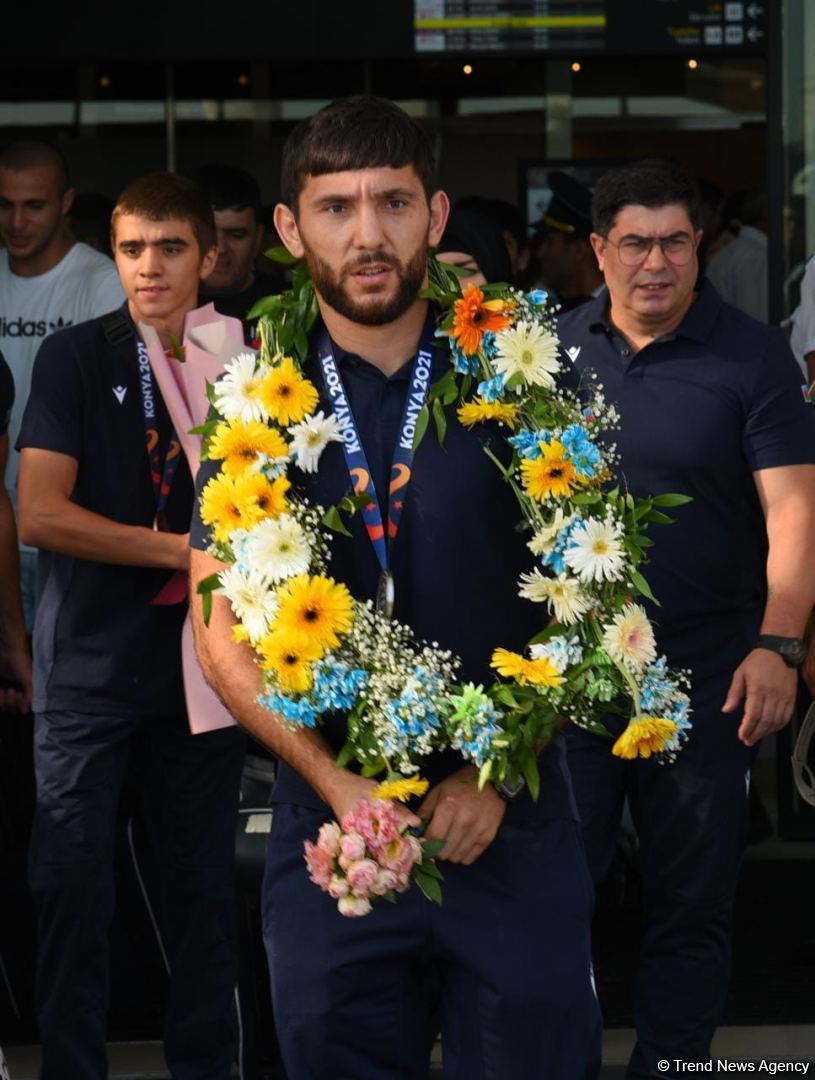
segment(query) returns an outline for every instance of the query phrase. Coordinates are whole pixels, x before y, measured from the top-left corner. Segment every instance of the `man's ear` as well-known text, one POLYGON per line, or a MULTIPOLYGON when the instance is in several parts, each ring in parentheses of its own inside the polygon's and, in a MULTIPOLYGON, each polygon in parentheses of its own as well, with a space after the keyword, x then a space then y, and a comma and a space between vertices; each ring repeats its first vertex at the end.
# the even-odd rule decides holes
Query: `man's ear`
POLYGON ((68 188, 62 196, 61 203, 61 212, 63 216, 67 216, 69 214, 75 198, 76 192, 74 188, 68 188))
POLYGON ((591 233, 589 239, 597 261, 598 266, 601 272, 604 272, 605 250, 605 246, 606 242, 604 237, 596 233, 591 233))
POLYGON ((302 258, 305 253, 305 249, 301 239, 296 218, 292 210, 286 204, 278 203, 275 208, 274 215, 274 225, 282 242, 291 254, 298 259, 302 258))
POLYGON ((206 280, 212 272, 216 264, 218 257, 218 246, 214 245, 204 253, 199 271, 199 277, 201 281, 206 280))
POLYGON ((436 247, 440 241, 444 231, 450 211, 450 201, 446 193, 442 191, 436 191, 430 199, 430 223, 428 235, 428 246, 436 247))

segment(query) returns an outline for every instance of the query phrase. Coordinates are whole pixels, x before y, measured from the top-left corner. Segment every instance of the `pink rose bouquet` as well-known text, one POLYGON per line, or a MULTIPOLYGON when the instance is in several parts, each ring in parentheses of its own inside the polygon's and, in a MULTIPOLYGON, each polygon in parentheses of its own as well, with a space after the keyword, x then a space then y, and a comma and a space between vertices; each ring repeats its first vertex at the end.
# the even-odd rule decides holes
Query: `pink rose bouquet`
POLYGON ((341 822, 327 822, 321 826, 316 841, 305 841, 305 860, 311 880, 336 900, 340 914, 355 917, 369 914, 374 900, 381 898, 394 902, 397 893, 405 892, 414 881, 430 899, 441 903, 440 873, 433 859, 443 845, 443 841, 427 841, 415 836, 408 825, 401 823, 394 804, 389 798, 360 799, 341 822))

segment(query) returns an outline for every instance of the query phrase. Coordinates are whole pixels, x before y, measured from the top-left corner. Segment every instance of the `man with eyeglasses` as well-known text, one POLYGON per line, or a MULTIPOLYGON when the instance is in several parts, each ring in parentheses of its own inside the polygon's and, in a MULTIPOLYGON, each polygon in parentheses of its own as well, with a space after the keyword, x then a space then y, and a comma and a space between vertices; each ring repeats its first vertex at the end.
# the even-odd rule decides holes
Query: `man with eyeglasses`
POLYGON ((681 492, 693 500, 673 510, 674 525, 653 529, 646 576, 661 606, 646 604, 657 628, 657 654, 692 672, 693 730, 674 764, 613 759, 606 741, 576 730, 568 732, 569 758, 593 877, 601 880, 611 861, 623 803, 627 797, 638 833, 643 890, 644 925, 635 1003, 637 1042, 627 1072, 628 1079, 679 1075, 680 1063, 706 1061, 728 987, 732 907, 746 824, 751 770, 759 742, 789 722, 805 650, 801 636, 815 597, 815 417, 802 401, 799 372, 781 330, 765 326, 723 302, 709 281, 697 291, 700 197, 686 172, 668 162, 646 161, 618 168, 602 177, 594 192, 592 244, 609 293, 560 318, 561 343, 581 374, 592 369, 621 414, 617 442, 620 483, 635 495, 681 492))

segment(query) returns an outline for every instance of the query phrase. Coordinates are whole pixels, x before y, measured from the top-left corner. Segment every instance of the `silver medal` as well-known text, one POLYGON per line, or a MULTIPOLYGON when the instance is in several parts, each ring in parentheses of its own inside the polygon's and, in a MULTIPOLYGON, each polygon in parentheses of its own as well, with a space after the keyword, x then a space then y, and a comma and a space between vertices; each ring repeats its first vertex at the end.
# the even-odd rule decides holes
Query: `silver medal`
POLYGON ((395 602, 395 584, 392 574, 387 570, 383 570, 380 575, 377 590, 375 605, 376 611, 384 616, 388 619, 392 619, 395 602))

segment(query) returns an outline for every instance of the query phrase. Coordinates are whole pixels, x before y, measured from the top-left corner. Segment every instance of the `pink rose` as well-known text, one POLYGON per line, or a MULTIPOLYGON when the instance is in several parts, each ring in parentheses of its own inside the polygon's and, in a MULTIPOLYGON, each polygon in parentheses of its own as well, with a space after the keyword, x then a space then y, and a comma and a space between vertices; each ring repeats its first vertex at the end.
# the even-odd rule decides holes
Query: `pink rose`
POLYGON ((369 900, 363 897, 350 896, 346 896, 339 899, 338 904, 338 909, 341 915, 352 917, 357 917, 367 915, 371 910, 371 904, 369 900))
POLYGON ((396 888, 397 880, 397 875, 391 870, 385 869, 381 869, 371 890, 372 893, 377 896, 383 896, 390 891, 396 888))
POLYGON ((339 825, 335 822, 326 822, 320 827, 317 840, 317 846, 328 855, 334 857, 339 853, 341 835, 339 825))
POLYGON ((345 831, 355 831, 363 837, 371 855, 376 857, 382 846, 398 838, 400 834, 399 821, 394 804, 390 800, 364 799, 358 801, 352 812, 353 826, 345 831))
POLYGON ((368 894, 377 880, 379 869, 376 863, 369 859, 361 859, 351 864, 348 869, 346 875, 349 884, 354 893, 361 897, 368 894))
POLYGON ((404 873, 396 875, 396 880, 395 891, 400 893, 409 890, 411 883, 411 878, 409 873, 404 873))
POLYGON ((327 890, 330 895, 335 899, 347 896, 350 891, 349 883, 344 877, 334 874, 330 879, 327 890))
POLYGON ((341 836, 340 842, 340 848, 343 855, 352 861, 363 859, 365 855, 365 842, 362 836, 355 832, 350 832, 341 836))
POLYGON ((314 843, 306 841, 304 845, 304 856, 311 880, 323 890, 327 890, 335 867, 334 858, 328 854, 314 843))

